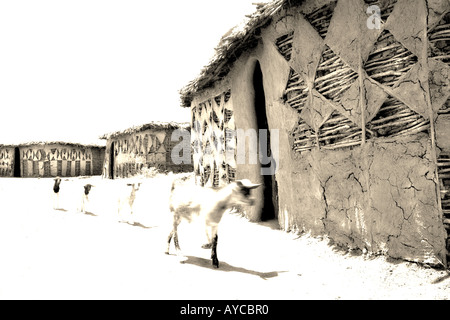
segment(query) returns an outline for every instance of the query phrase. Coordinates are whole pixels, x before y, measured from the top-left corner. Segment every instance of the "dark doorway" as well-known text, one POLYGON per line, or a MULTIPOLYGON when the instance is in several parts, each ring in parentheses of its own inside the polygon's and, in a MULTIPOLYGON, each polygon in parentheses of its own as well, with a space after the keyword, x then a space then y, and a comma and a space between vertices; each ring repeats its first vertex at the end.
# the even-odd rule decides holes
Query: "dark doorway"
POLYGON ((109 173, 110 179, 114 179, 114 175, 115 159, 115 145, 113 141, 111 144, 110 150, 109 173))
MULTIPOLYGON (((257 62, 255 68, 253 76, 253 82, 255 97, 255 111, 258 129, 267 130, 267 142, 259 138, 260 150, 267 148, 266 155, 271 158, 272 154, 270 147, 270 133, 268 125, 266 110, 266 102, 263 81, 263 76, 260 64, 261 63, 257 62)), ((264 187, 264 202, 261 214, 261 220, 265 221, 274 219, 278 217, 278 211, 277 186, 275 178, 275 175, 263 175, 264 187)), ((263 168, 272 166, 270 162, 267 164, 261 164, 262 169, 263 168)))
POLYGON ((14 177, 21 177, 21 163, 20 150, 17 146, 14 151, 14 177))

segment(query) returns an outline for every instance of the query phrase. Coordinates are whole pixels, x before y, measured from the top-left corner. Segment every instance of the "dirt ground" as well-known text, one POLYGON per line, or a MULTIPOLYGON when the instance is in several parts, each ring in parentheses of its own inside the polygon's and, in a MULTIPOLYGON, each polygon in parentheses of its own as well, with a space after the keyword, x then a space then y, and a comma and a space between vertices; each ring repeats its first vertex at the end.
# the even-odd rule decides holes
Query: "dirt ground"
MULTIPOLYGON (((137 194, 133 218, 135 225, 118 221, 117 204, 125 189, 126 180, 103 180, 98 177, 83 179, 77 178, 63 179, 58 210, 53 209, 52 179, 0 179, 0 299, 241 299, 450 299, 450 273, 403 261, 389 261, 384 257, 371 257, 367 255, 353 255, 329 246, 329 239, 286 233, 276 229, 275 221, 262 224, 251 223, 237 214, 226 214, 219 228, 218 256, 221 263, 219 269, 212 268, 209 259, 210 251, 199 248, 205 239, 202 222, 182 223, 179 230, 181 247, 186 258, 182 264, 175 255, 164 255, 165 242, 168 231, 168 194, 173 176, 158 175, 153 179, 141 179, 142 185, 137 194), (81 202, 82 186, 87 183, 95 184, 87 208, 90 214, 79 213, 77 209, 81 202)), ((125 213, 120 219, 131 218, 125 213)))

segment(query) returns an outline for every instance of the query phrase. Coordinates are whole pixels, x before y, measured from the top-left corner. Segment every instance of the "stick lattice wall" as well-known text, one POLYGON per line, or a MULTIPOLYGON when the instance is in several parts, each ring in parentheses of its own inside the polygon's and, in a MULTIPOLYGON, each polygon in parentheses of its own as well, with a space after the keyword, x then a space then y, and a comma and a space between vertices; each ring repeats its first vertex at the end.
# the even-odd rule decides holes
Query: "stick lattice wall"
MULTIPOLYGON (((353 57, 347 55, 351 50, 343 50, 339 53, 334 52, 331 46, 337 40, 328 38, 328 30, 330 26, 346 26, 341 15, 335 16, 334 11, 339 1, 334 1, 304 16, 317 33, 316 39, 323 39, 323 48, 315 73, 314 79, 306 79, 305 71, 294 68, 295 64, 291 63, 291 70, 284 96, 285 103, 297 110, 300 116, 299 122, 293 133, 294 139, 293 149, 299 153, 315 148, 334 149, 359 145, 366 139, 381 137, 395 137, 423 132, 428 133, 430 127, 429 114, 424 110, 425 100, 417 101, 405 95, 405 86, 407 82, 417 82, 413 89, 419 89, 418 79, 421 66, 417 55, 403 45, 393 34, 396 30, 395 23, 388 24, 390 15, 395 13, 397 1, 374 1, 366 0, 365 6, 378 5, 381 9, 383 23, 377 39, 370 46, 361 42, 372 41, 370 37, 360 37, 361 47, 370 49, 367 56, 361 56, 362 68, 344 62, 351 61, 353 57), (359 98, 361 81, 364 85, 365 104, 363 117, 359 98), (307 80, 314 85, 309 89, 307 80), (388 30, 390 25, 394 25, 393 31, 388 30)), ((450 33, 449 26, 449 13, 428 31, 429 57, 432 62, 430 67, 437 68, 448 67, 450 63, 449 46, 450 33)), ((281 55, 289 62, 293 61, 292 51, 308 54, 307 50, 302 50, 303 43, 294 43, 296 33, 292 30, 276 39, 275 43, 281 55)), ((338 35, 345 37, 346 30, 333 30, 331 37, 338 35)))

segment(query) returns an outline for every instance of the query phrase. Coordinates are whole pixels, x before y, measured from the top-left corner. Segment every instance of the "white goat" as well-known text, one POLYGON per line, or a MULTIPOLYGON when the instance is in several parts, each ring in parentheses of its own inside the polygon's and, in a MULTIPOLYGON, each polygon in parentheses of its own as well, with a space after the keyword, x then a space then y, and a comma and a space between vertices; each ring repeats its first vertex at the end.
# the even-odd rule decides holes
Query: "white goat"
POLYGON ((62 181, 60 177, 56 177, 54 180, 53 190, 54 194, 53 203, 53 209, 60 209, 59 202, 59 197, 60 187, 61 181, 62 181))
POLYGON ((125 189, 121 192, 124 192, 125 196, 122 194, 119 196, 118 207, 119 222, 126 222, 133 225, 135 223, 133 215, 133 205, 136 197, 136 193, 139 189, 142 183, 127 183, 125 189), (128 214, 123 213, 126 207, 128 214))
POLYGON ((218 234, 217 233, 218 225, 221 220, 224 213, 233 207, 239 205, 250 206, 254 205, 254 200, 251 196, 251 190, 257 188, 260 184, 252 184, 249 180, 245 179, 230 184, 221 188, 208 188, 196 186, 181 186, 174 180, 169 201, 170 205, 170 210, 173 215, 173 227, 168 237, 166 254, 169 254, 170 242, 173 237, 177 255, 180 255, 180 248, 178 238, 177 228, 183 218, 189 222, 195 217, 198 216, 205 221, 208 243, 202 248, 211 248, 211 253, 212 265, 219 268, 219 261, 217 255, 218 234))
POLYGON ((86 213, 86 206, 89 202, 89 194, 91 190, 92 186, 93 188, 94 186, 90 184, 85 184, 87 185, 83 186, 84 191, 82 196, 80 212, 85 213, 86 213))

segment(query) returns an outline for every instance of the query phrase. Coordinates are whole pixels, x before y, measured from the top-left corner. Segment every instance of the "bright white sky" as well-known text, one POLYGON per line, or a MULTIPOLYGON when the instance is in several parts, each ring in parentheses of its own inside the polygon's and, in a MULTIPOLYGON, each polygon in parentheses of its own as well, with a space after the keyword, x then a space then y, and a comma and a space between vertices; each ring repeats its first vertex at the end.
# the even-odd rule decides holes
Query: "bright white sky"
POLYGON ((60 140, 86 143, 95 142, 99 135, 154 121, 166 121, 189 122, 189 110, 180 107, 179 90, 198 75, 202 67, 208 63, 221 36, 255 10, 254 0, 183 0, 161 1, 139 0, 0 0, 0 144, 42 140, 60 140))

